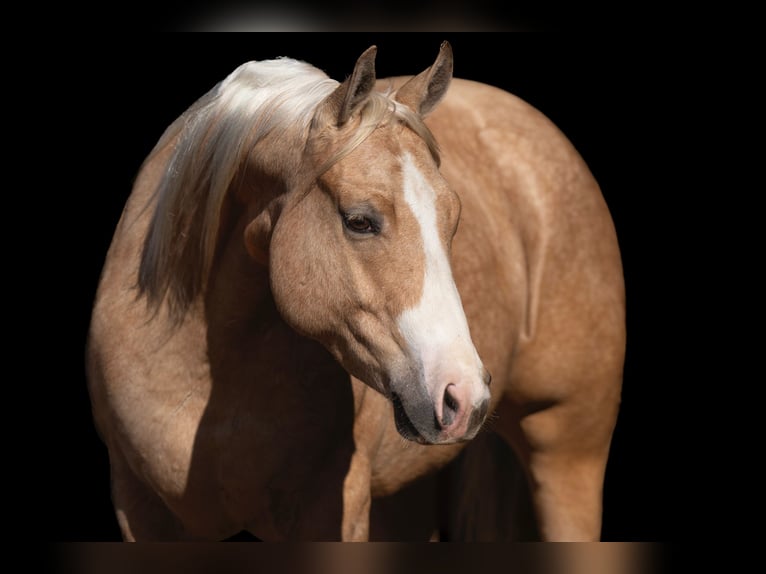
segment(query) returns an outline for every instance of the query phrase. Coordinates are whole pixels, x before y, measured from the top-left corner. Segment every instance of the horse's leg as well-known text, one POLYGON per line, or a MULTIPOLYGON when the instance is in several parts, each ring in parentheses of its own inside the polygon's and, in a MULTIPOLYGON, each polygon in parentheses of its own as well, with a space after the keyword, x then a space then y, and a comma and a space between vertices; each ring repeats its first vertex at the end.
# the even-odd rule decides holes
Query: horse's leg
POLYGON ((528 477, 540 535, 545 541, 598 541, 601 535, 602 493, 607 459, 619 401, 613 390, 620 385, 604 385, 604 393, 593 393, 560 402, 530 403, 520 405, 508 400, 503 401, 498 410, 499 419, 506 422, 497 428, 515 450, 528 477))
POLYGON ((349 468, 343 484, 343 513, 341 534, 343 541, 368 541, 370 530, 370 513, 372 497, 371 488, 372 463, 370 454, 376 451, 381 440, 386 417, 389 413, 386 399, 355 378, 351 376, 355 414, 353 431, 354 449, 349 468))
POLYGON ((159 496, 137 478, 124 460, 121 454, 110 448, 110 459, 112 498, 119 525, 124 541, 171 541, 185 538, 184 531, 179 521, 171 512, 159 496))
POLYGON ((371 466, 366 454, 357 449, 351 459, 349 470, 343 485, 343 511, 341 535, 344 542, 353 541, 368 541, 369 537, 371 497, 371 466))
POLYGON ((538 540, 537 523, 532 506, 525 474, 511 448, 497 433, 484 430, 468 443, 457 458, 441 475, 440 507, 443 511, 442 526, 447 540, 459 542, 478 542, 531 541, 538 540))
POLYGON ((353 432, 355 450, 343 485, 343 513, 341 534, 343 541, 368 541, 370 529, 371 485, 372 464, 369 455, 376 449, 381 439, 382 419, 384 412, 385 400, 356 378, 351 377, 355 414, 353 432))

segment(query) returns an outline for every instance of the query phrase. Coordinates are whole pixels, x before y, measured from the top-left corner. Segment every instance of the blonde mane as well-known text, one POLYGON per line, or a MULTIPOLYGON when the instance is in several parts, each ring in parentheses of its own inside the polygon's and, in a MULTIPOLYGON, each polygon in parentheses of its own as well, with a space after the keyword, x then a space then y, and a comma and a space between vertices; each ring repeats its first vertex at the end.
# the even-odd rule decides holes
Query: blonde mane
MULTIPOLYGON (((204 289, 213 263, 224 202, 230 187, 256 145, 268 135, 291 132, 303 134, 303 141, 297 142, 296 149, 304 146, 318 104, 338 87, 338 82, 310 64, 287 58, 244 63, 196 102, 167 129, 144 163, 148 162, 174 141, 172 155, 153 197, 157 202, 144 244, 138 275, 138 295, 146 295, 149 305, 157 310, 166 296, 170 315, 180 320, 191 303, 204 289)), ((327 159, 320 169, 325 170, 347 155, 367 138, 381 122, 392 115, 422 137, 438 164, 439 156, 436 140, 418 115, 390 98, 388 93, 373 92, 361 112, 358 128, 336 153, 327 159)))

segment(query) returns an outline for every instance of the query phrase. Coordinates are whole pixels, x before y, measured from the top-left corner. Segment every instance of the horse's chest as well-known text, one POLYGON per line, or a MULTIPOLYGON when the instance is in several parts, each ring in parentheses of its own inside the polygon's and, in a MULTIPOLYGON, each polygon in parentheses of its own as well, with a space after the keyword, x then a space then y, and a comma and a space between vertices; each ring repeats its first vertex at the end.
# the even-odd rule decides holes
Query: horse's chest
MULTIPOLYGON (((293 536, 313 516, 321 515, 315 521, 326 520, 333 512, 317 510, 323 499, 339 498, 352 450, 351 437, 353 407, 349 388, 322 381, 324 393, 316 397, 305 379, 300 384, 285 380, 262 386, 252 385, 234 396, 212 393, 206 414, 200 422, 196 449, 197 463, 193 461, 189 474, 189 485, 198 484, 206 513, 221 513, 238 529, 246 528, 263 539, 280 539, 293 536)), ((338 524, 341 509, 338 501, 338 524)))

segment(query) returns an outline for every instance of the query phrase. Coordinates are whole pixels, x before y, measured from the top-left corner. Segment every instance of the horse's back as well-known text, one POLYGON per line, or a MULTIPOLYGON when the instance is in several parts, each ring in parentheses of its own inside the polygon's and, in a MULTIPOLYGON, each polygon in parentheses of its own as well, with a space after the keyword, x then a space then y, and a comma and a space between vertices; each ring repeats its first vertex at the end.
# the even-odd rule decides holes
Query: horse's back
POLYGON ((180 495, 184 488, 183 473, 191 456, 197 427, 205 411, 208 394, 209 367, 205 357, 205 325, 192 313, 178 329, 164 309, 154 312, 140 295, 137 285, 141 254, 153 211, 155 190, 167 164, 168 154, 166 149, 153 156, 142 166, 114 233, 103 267, 92 311, 86 355, 87 378, 96 426, 109 450, 114 480, 117 468, 124 469, 120 475, 137 474, 148 484, 174 484, 165 493, 180 495), (175 405, 175 412, 169 414, 168 405, 175 405))
POLYGON ((570 395, 593 393, 595 387, 611 403, 620 389, 625 340, 623 275, 617 237, 607 204, 597 183, 582 157, 563 133, 543 113, 516 96, 494 87, 469 80, 454 79, 446 98, 426 121, 437 139, 442 153, 441 171, 462 201, 461 223, 453 243, 453 270, 477 347, 501 387, 506 387, 517 402, 556 402, 570 395))
POLYGON ((154 314, 138 291, 138 270, 148 226, 153 215, 154 192, 167 164, 168 156, 167 152, 158 154, 147 161, 139 172, 115 230, 102 270, 92 312, 88 341, 88 353, 89 381, 92 391, 100 391, 99 387, 118 383, 125 377, 133 378, 133 384, 140 387, 141 379, 151 377, 136 377, 136 371, 150 367, 154 362, 145 360, 155 346, 160 346, 174 332, 166 316, 154 314))

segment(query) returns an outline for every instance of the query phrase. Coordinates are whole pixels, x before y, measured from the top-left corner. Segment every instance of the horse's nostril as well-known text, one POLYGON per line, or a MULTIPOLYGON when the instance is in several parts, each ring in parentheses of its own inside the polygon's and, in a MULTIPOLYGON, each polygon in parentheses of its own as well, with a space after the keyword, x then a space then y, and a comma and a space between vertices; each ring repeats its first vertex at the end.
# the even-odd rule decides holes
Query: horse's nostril
POLYGON ((491 373, 485 368, 484 369, 483 378, 486 385, 489 386, 491 385, 492 379, 491 373))
POLYGON ((451 384, 446 387, 443 400, 442 419, 441 424, 443 428, 449 427, 454 421, 459 409, 459 405, 458 401, 454 395, 452 390, 455 386, 451 384))

